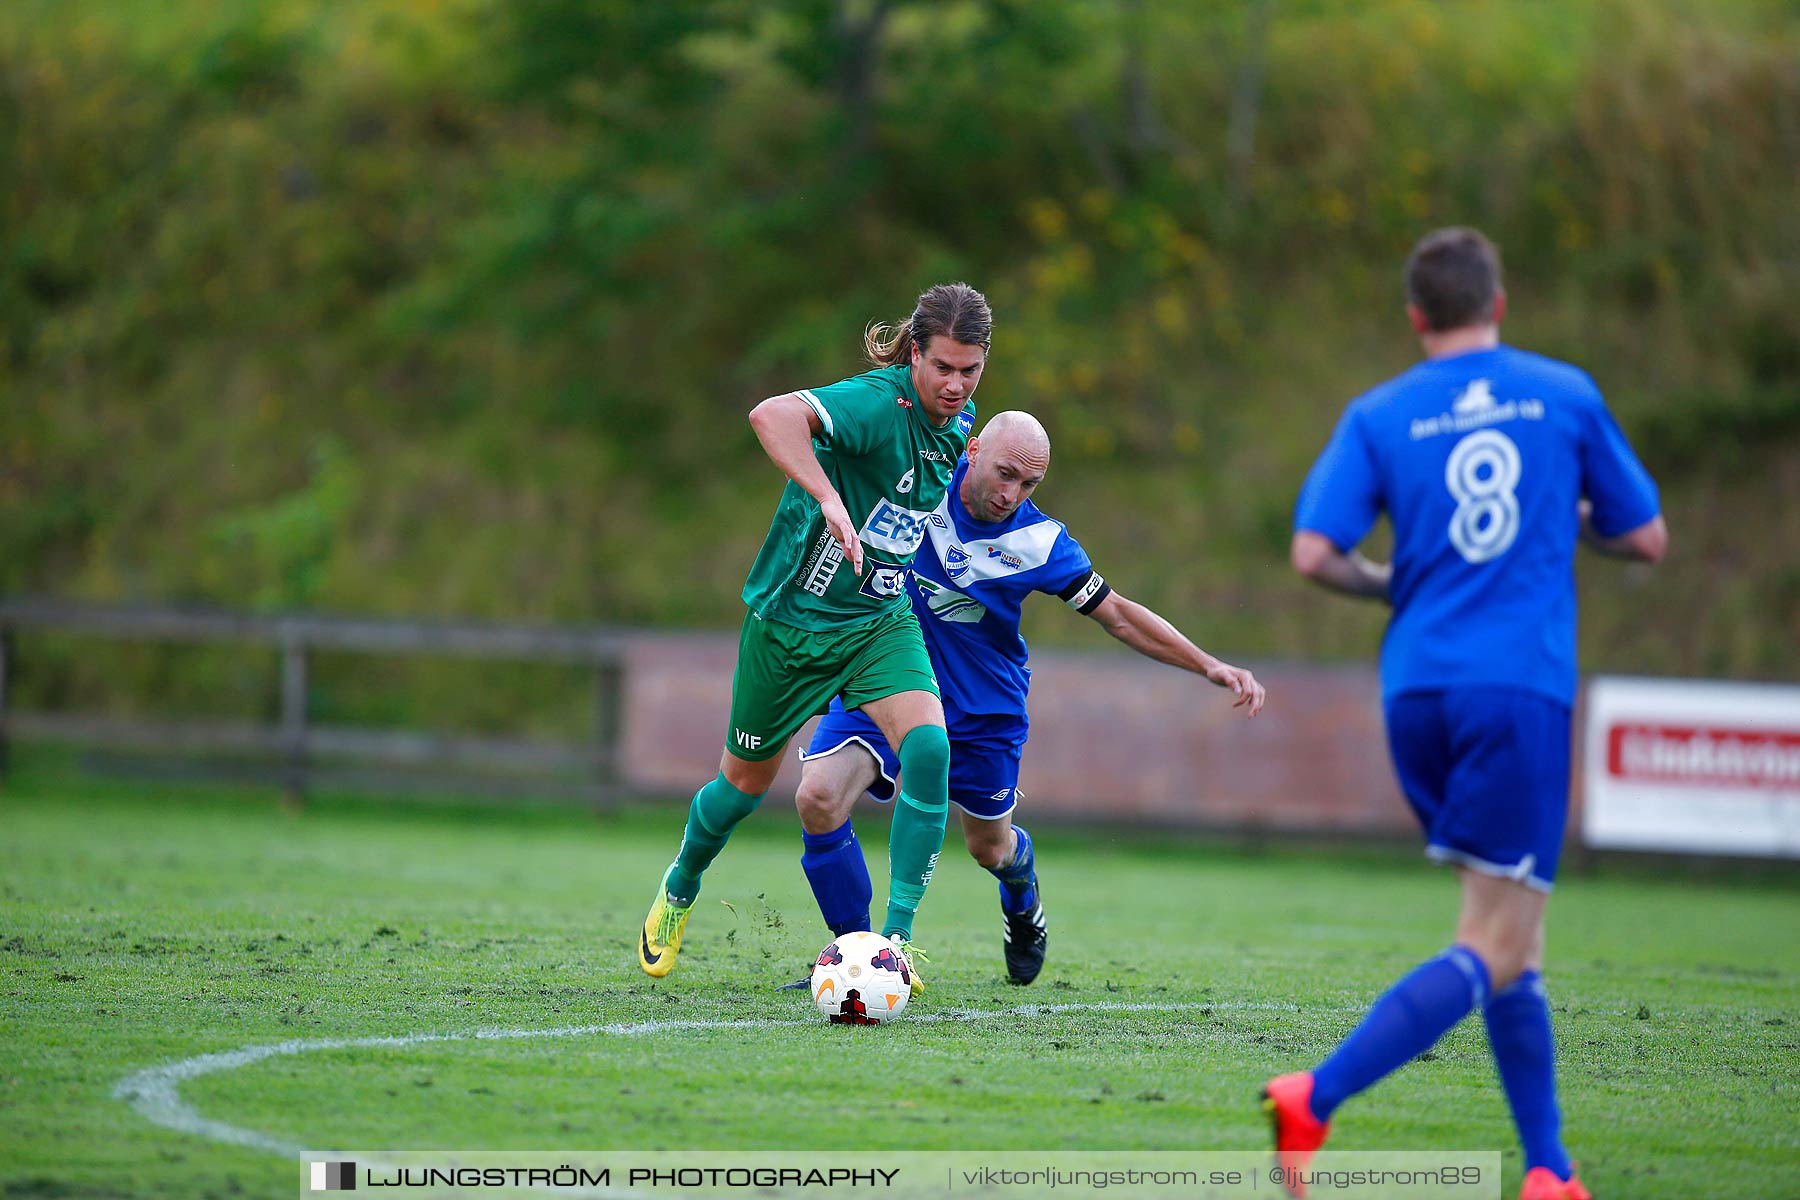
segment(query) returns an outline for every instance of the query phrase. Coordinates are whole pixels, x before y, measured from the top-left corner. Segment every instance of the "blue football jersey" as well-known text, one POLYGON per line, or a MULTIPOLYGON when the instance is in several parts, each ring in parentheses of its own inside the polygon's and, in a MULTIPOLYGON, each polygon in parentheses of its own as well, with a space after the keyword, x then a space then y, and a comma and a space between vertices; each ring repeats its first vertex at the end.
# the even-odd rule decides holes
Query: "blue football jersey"
POLYGON ((1346 552, 1358 544, 1384 510, 1394 526, 1392 613, 1380 656, 1384 695, 1471 685, 1513 686, 1572 704, 1576 684, 1574 558, 1578 536, 1578 500, 1588 498, 1596 532, 1609 537, 1641 526, 1659 514, 1658 489, 1625 440, 1590 376, 1573 366, 1506 346, 1423 362, 1352 401, 1301 489, 1295 529, 1318 532, 1346 552))
POLYGON ((1020 633, 1021 604, 1032 591, 1056 595, 1083 613, 1091 612, 1110 591, 1075 538, 1028 499, 1004 522, 984 522, 972 518, 958 496, 969 462, 961 458, 943 500, 927 519, 925 539, 914 560, 909 588, 940 687, 951 736, 1010 736, 1022 744, 1027 732, 1026 703, 1030 677, 1027 646, 1020 633))

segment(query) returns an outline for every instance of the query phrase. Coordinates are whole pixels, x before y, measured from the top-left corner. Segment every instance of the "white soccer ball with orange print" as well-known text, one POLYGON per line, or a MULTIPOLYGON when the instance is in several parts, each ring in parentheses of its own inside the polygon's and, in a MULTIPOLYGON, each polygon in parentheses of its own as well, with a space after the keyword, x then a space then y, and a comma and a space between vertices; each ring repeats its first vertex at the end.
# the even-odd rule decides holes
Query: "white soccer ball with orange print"
POLYGON ((821 1013, 833 1024, 882 1024, 896 1018, 905 1008, 911 995, 911 967, 903 952, 890 939, 870 931, 847 933, 828 944, 818 955, 811 976, 812 995, 821 1013))

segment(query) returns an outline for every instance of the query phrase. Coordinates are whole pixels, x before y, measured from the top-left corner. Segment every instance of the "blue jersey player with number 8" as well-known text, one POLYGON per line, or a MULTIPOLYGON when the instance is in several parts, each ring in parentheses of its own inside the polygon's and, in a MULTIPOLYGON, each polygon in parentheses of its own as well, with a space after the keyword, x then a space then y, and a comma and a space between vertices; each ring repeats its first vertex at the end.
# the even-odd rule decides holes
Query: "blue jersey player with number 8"
POLYGON ((1453 945, 1397 981, 1323 1064, 1271 1080, 1264 1093, 1283 1166, 1300 1167, 1324 1141, 1337 1106, 1418 1056, 1469 1013, 1480 1009, 1526 1159, 1522 1200, 1586 1200, 1562 1142, 1549 1009, 1542 980, 1543 918, 1565 830, 1576 670, 1573 559, 1578 539, 1606 555, 1655 562, 1665 553, 1667 536, 1654 483, 1633 453, 1588 375, 1573 366, 1503 345, 1497 332, 1506 307, 1497 251, 1478 231, 1456 227, 1429 234, 1406 265, 1407 310, 1427 360, 1352 401, 1304 484, 1297 507, 1291 559, 1299 572, 1329 589, 1393 605, 1380 658, 1390 752, 1405 796, 1425 830, 1428 857, 1459 869, 1463 900, 1453 945), (1377 565, 1354 550, 1383 511, 1394 525, 1393 562, 1377 565))

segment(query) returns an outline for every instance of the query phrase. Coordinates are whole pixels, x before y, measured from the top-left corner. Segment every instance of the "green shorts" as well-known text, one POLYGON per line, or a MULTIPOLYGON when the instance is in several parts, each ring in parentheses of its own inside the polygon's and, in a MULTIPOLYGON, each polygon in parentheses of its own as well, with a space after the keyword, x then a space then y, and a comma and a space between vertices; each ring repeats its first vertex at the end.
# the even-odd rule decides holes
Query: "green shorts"
POLYGON ((940 694, 918 622, 910 605, 902 604, 891 614, 861 625, 813 632, 748 613, 741 632, 726 747, 735 757, 760 762, 776 756, 806 721, 828 710, 832 697, 841 696, 846 709, 912 689, 940 694))

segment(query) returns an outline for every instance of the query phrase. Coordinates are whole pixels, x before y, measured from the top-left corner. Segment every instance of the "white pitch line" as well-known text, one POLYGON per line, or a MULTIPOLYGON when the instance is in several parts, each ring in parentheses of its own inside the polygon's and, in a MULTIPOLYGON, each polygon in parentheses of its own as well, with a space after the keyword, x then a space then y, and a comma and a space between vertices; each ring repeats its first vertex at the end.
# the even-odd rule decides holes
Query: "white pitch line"
POLYGON ((417 1046, 428 1043, 598 1035, 631 1036, 662 1032, 733 1028, 761 1028, 803 1023, 799 1021, 650 1021, 537 1029, 490 1029, 459 1033, 438 1033, 329 1039, 299 1039, 202 1055, 145 1069, 123 1079, 112 1092, 150 1122, 167 1128, 296 1159, 308 1147, 205 1117, 179 1096, 180 1085, 195 1078, 248 1066, 271 1058, 331 1050, 417 1046))
MULTIPOLYGON (((764 1029, 818 1024, 817 1020, 654 1020, 535 1029, 490 1029, 459 1033, 426 1033, 356 1038, 298 1039, 202 1055, 143 1069, 118 1082, 112 1094, 155 1125, 297 1160, 308 1147, 204 1116, 180 1096, 181 1083, 275 1058, 329 1050, 417 1046, 428 1043, 591 1036, 632 1037, 659 1033, 727 1029, 764 1029)), ((1027 1004, 1004 1010, 954 1010, 917 1014, 907 1020, 913 1024, 1020 1017, 1025 1018, 1082 1012, 1205 1012, 1219 1009, 1300 1012, 1300 1006, 1277 1002, 1170 1003, 1118 1002, 1027 1004)))

